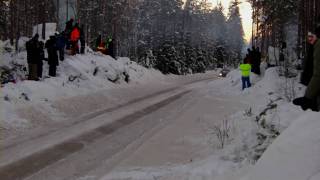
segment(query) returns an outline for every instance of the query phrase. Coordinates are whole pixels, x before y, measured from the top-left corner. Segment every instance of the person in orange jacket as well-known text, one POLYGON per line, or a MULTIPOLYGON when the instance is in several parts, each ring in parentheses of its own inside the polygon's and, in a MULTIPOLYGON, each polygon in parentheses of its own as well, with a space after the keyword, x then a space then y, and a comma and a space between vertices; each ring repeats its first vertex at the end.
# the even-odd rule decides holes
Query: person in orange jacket
POLYGON ((74 55, 78 53, 79 53, 79 49, 78 42, 80 38, 80 29, 78 24, 75 24, 75 25, 71 33, 70 38, 71 43, 72 47, 71 50, 72 48, 72 53, 70 54, 74 55))

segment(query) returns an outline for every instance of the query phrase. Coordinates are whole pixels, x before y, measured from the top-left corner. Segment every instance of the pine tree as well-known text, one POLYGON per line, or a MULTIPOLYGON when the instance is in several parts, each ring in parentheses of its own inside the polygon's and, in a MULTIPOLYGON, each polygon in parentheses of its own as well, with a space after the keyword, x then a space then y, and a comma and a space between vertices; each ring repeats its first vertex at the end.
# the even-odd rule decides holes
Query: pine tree
POLYGON ((7 30, 8 14, 8 2, 10 1, 6 0, 2 0, 1 2, 0 0, 0 40, 2 39, 6 39, 7 37, 7 32, 8 34, 7 30))
POLYGON ((237 0, 233 0, 230 5, 227 23, 228 29, 227 42, 230 49, 231 59, 230 63, 236 65, 241 61, 241 58, 242 50, 244 46, 244 37, 243 39, 244 33, 242 23, 239 6, 240 2, 237 0))

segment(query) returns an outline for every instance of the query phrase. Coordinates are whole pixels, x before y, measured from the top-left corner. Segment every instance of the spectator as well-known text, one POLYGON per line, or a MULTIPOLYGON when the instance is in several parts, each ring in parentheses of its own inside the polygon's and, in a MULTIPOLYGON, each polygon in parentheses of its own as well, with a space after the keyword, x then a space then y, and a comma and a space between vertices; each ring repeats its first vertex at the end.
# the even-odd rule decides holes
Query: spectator
POLYGON ((114 58, 115 58, 115 54, 114 43, 114 39, 111 39, 111 40, 108 45, 107 50, 107 54, 114 58))
POLYGON ((38 61, 37 66, 37 74, 39 79, 41 79, 43 74, 43 60, 45 60, 44 45, 45 44, 41 41, 39 41, 38 49, 39 53, 38 61))
POLYGON ((251 86, 250 79, 251 65, 249 63, 249 59, 247 56, 244 60, 244 63, 240 65, 240 68, 242 76, 242 90, 247 89, 245 88, 250 88, 251 86))
POLYGON ((293 101, 294 104, 297 105, 301 106, 303 110, 311 109, 313 111, 319 111, 319 106, 318 102, 320 94, 320 39, 319 41, 320 33, 320 26, 316 28, 315 35, 314 37, 309 39, 310 45, 311 43, 314 47, 314 51, 313 56, 314 57, 313 62, 313 73, 311 79, 309 83, 304 97, 298 98, 293 101))
POLYGON ((261 75, 261 71, 260 67, 261 63, 261 53, 259 47, 257 47, 254 52, 254 60, 255 58, 254 63, 253 67, 254 65, 254 70, 253 72, 258 75, 261 75))
POLYGON ((49 76, 54 77, 56 77, 56 71, 57 67, 59 64, 58 55, 57 50, 58 52, 56 45, 56 37, 54 36, 50 36, 50 39, 46 42, 45 46, 47 50, 48 54, 49 73, 49 76))
POLYGON ((60 34, 56 34, 56 45, 59 53, 59 57, 60 61, 64 61, 64 57, 66 44, 65 32, 64 31, 60 34))
POLYGON ((316 36, 316 35, 310 32, 309 31, 307 40, 308 44, 307 49, 307 54, 305 59, 304 60, 303 71, 301 75, 301 83, 307 87, 312 77, 313 73, 313 62, 314 44, 313 46, 312 42, 316 36))
POLYGON ((27 56, 28 68, 29 71, 28 80, 38 80, 37 71, 37 65, 39 54, 38 48, 39 40, 39 34, 35 34, 35 36, 30 40, 26 43, 27 56))
POLYGON ((66 24, 66 27, 64 33, 65 31, 66 39, 65 37, 66 41, 66 49, 69 50, 70 50, 71 46, 70 38, 72 30, 73 30, 73 26, 74 20, 72 17, 66 24))
POLYGON ((78 42, 80 38, 80 29, 78 24, 76 24, 73 29, 71 33, 70 39, 71 43, 71 50, 72 50, 71 54, 74 55, 79 53, 79 49, 78 42))

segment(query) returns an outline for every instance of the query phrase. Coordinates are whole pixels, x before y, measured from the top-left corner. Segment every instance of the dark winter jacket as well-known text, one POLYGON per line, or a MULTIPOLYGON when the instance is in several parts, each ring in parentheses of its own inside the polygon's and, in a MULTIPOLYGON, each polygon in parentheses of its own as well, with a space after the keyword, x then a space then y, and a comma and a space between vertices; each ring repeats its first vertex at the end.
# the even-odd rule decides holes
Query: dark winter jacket
POLYGON ((73 29, 73 24, 74 20, 72 19, 70 19, 66 24, 65 32, 69 35, 73 29))
POLYGON ((108 56, 109 55, 114 58, 115 58, 115 56, 114 51, 115 53, 114 46, 114 41, 112 40, 109 44, 107 52, 108 52, 108 56))
POLYGON ((38 50, 39 52, 39 56, 38 63, 36 64, 43 65, 43 60, 45 60, 44 44, 43 42, 39 42, 38 50))
POLYGON ((96 40, 96 48, 100 46, 102 42, 102 37, 103 36, 99 35, 96 40))
POLYGON ((310 44, 308 47, 307 54, 306 58, 305 58, 303 67, 303 71, 301 75, 301 83, 306 86, 308 86, 309 83, 312 77, 313 73, 313 52, 314 54, 313 47, 314 49, 313 45, 310 44))
POLYGON ((58 36, 57 37, 56 41, 56 45, 58 49, 64 49, 66 45, 66 41, 65 36, 63 33, 58 36))
POLYGON ((43 63, 44 58, 45 60, 45 56, 43 48, 43 43, 42 41, 38 41, 35 48, 34 60, 35 58, 34 64, 37 64, 42 65, 43 63))
POLYGON ((319 95, 320 97, 320 40, 317 40, 317 41, 314 46, 314 54, 313 71, 313 75, 307 89, 306 94, 305 96, 309 99, 316 99, 319 95))
POLYGON ((45 46, 47 50, 48 54, 48 64, 51 66, 58 66, 59 64, 58 57, 58 53, 57 49, 58 50, 56 46, 56 40, 55 36, 51 36, 49 40, 46 42, 45 46))
POLYGON ((39 53, 37 49, 38 47, 38 45, 39 41, 33 38, 26 43, 27 56, 27 60, 28 64, 37 64, 38 59, 39 55, 39 53))

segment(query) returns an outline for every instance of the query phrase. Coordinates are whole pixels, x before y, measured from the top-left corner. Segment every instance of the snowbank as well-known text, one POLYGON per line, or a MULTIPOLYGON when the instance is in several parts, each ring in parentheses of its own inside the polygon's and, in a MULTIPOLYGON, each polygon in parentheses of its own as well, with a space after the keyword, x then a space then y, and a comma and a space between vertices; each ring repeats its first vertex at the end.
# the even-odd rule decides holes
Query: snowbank
POLYGON ((320 177, 320 136, 319 138, 320 129, 319 113, 306 113, 292 124, 285 132, 283 132, 267 150, 259 161, 246 177, 245 177, 240 180, 268 180, 272 179, 287 180, 318 180, 320 177))
MULTIPOLYGON (((26 66, 27 68, 26 52, 24 51, 17 54, 6 53, 1 56, 1 66, 7 68, 14 79, 14 83, 3 84, 1 90, 0 99, 2 114, 0 121, 2 128, 9 130, 30 126, 30 120, 19 117, 16 110, 24 107, 39 106, 37 111, 33 112, 33 116, 40 113, 42 108, 52 108, 52 103, 61 99, 76 97, 81 95, 90 94, 106 89, 125 86, 134 86, 138 84, 146 83, 161 80, 164 76, 160 72, 153 69, 147 69, 131 61, 127 58, 120 58, 117 60, 99 53, 88 53, 84 55, 67 56, 65 61, 61 62, 57 69, 58 76, 53 78, 48 77, 48 64, 44 62, 44 70, 43 74, 44 78, 40 81, 30 81, 26 80, 26 66)), ((45 110, 44 112, 53 111, 51 110, 45 110)))
MULTIPOLYGON (((228 134, 229 138, 226 140, 224 149, 215 149, 212 155, 203 160, 194 161, 184 165, 178 165, 159 167, 142 168, 138 167, 108 174, 101 180, 116 179, 120 180, 127 179, 150 180, 155 179, 167 180, 172 179, 201 180, 239 180, 253 170, 251 169, 264 154, 281 133, 285 132, 288 127, 299 117, 304 117, 306 113, 289 102, 284 95, 283 90, 283 86, 287 79, 280 77, 277 68, 266 69, 265 76, 261 77, 252 74, 253 87, 244 91, 241 90, 241 74, 239 70, 235 70, 229 73, 227 77, 209 83, 209 89, 204 90, 207 98, 217 99, 222 97, 226 101, 241 101, 244 105, 242 111, 236 112, 232 115, 225 118, 229 129, 228 134)), ((295 82, 296 91, 296 95, 303 92, 303 88, 295 82)), ((209 136, 210 138, 218 140, 213 130, 211 130, 209 136)), ((269 171, 265 171, 265 179, 283 179, 279 178, 271 178, 267 175, 269 171)), ((260 176, 255 176, 251 179, 242 179, 245 180, 261 180, 260 176)), ((264 167, 260 167, 262 172, 264 167)), ((281 169, 279 165, 278 169, 281 169)))
MULTIPOLYGON (((253 87, 242 91, 241 86, 240 72, 236 70, 230 73, 227 78, 214 82, 210 83, 212 88, 209 92, 212 96, 219 94, 238 98, 245 103, 244 110, 236 113, 228 118, 232 131, 230 132, 231 140, 222 152, 224 160, 234 162, 238 164, 238 168, 244 168, 244 170, 240 170, 238 174, 230 173, 217 179, 221 180, 238 180, 246 174, 249 168, 257 162, 264 161, 270 162, 264 159, 269 159, 273 154, 266 157, 260 160, 261 156, 265 156, 265 152, 268 151, 270 145, 275 141, 276 145, 278 136, 283 133, 286 134, 286 129, 291 126, 295 127, 296 120, 300 118, 304 121, 310 119, 307 112, 302 111, 299 107, 293 105, 291 101, 293 98, 302 96, 305 90, 303 86, 298 83, 299 78, 286 78, 279 76, 278 68, 268 68, 263 77, 252 76, 253 87)), ((264 180, 260 177, 265 177, 265 179, 277 179, 286 180, 281 177, 271 176, 278 173, 269 170, 265 166, 258 168, 264 171, 263 176, 258 176, 259 170, 250 180, 264 180), (268 176, 269 173, 273 175, 268 176)), ((282 164, 282 166, 274 166, 278 163, 274 162, 268 165, 277 167, 280 172, 281 167, 288 164, 282 164)), ((280 157, 280 153, 286 154, 285 151, 278 151, 280 157)), ((301 132, 310 130, 304 128, 301 132)), ((315 119, 320 119, 313 115, 315 119)), ((283 158, 282 161, 287 162, 283 158)), ((292 166, 288 166, 289 170, 292 166)), ((298 169, 291 169, 295 171, 298 169)), ((286 147, 285 143, 283 146, 286 147)))

